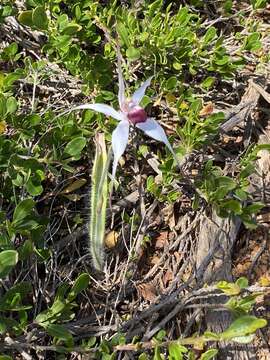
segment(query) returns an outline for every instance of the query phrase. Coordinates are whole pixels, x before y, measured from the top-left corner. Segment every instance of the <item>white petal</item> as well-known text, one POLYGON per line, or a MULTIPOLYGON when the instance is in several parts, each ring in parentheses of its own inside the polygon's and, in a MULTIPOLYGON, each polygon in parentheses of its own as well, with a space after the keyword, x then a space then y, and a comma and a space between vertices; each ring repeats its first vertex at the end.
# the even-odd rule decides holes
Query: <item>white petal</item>
POLYGON ((154 76, 152 76, 143 83, 140 88, 135 91, 132 97, 132 101, 137 105, 139 105, 144 95, 147 88, 150 84, 153 77, 154 76))
POLYGON ((113 179, 115 179, 116 167, 117 169, 118 162, 120 158, 124 152, 128 142, 129 130, 129 122, 125 120, 121 121, 113 132, 112 135, 112 147, 114 155, 113 165, 112 170, 112 175, 113 179))
POLYGON ((171 145, 168 140, 165 132, 163 128, 159 125, 157 121, 152 118, 148 118, 145 122, 141 123, 137 123, 136 126, 137 127, 143 131, 150 137, 158 141, 160 141, 164 143, 168 148, 171 152, 173 156, 177 163, 178 164, 180 163, 179 162, 175 153, 171 145))
POLYGON ((120 112, 116 111, 115 109, 110 106, 105 104, 101 104, 97 103, 98 104, 86 104, 75 107, 70 110, 71 111, 75 110, 88 109, 105 114, 107 116, 113 117, 115 119, 119 121, 121 121, 125 119, 125 115, 120 112))

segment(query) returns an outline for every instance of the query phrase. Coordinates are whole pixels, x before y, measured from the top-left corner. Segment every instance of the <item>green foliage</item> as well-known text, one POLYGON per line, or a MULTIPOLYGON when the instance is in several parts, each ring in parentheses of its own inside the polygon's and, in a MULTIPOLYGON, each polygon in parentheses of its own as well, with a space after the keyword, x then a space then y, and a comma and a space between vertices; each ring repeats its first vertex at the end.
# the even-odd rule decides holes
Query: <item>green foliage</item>
POLYGON ((264 207, 264 204, 258 202, 246 205, 246 203, 250 197, 248 189, 250 183, 249 180, 249 176, 255 172, 255 160, 257 159, 257 155, 260 150, 268 150, 270 149, 269 145, 258 145, 250 149, 242 159, 239 175, 234 179, 229 176, 224 176, 221 168, 214 165, 212 159, 205 164, 202 175, 202 179, 198 182, 198 186, 205 195, 208 202, 212 204, 218 215, 222 217, 233 215, 239 216, 245 225, 247 227, 251 229, 257 226, 254 216, 264 207))
POLYGON ((7 276, 12 269, 17 264, 18 260, 18 255, 17 251, 13 250, 7 250, 0 252, 0 278, 7 276))
POLYGON ((55 339, 57 344, 63 343, 67 348, 72 347, 74 343, 72 335, 61 323, 64 323, 74 318, 74 309, 78 306, 74 301, 79 294, 88 287, 90 279, 88 274, 84 273, 79 276, 75 281, 75 283, 70 290, 68 284, 62 284, 59 288, 57 292, 56 296, 52 305, 46 310, 37 315, 35 322, 45 329, 46 332, 55 339))
POLYGON ((255 10, 258 9, 266 7, 267 3, 267 0, 250 0, 250 1, 252 5, 255 10))
MULTIPOLYGON (((2 0, 0 6, 0 25, 13 15, 29 34, 26 43, 5 37, 0 49, 0 236, 0 275, 1 279, 0 320, 0 334, 15 339, 37 329, 45 336, 47 343, 60 353, 71 353, 78 344, 84 349, 93 351, 99 359, 113 359, 118 357, 114 347, 125 343, 125 334, 116 334, 109 339, 91 338, 80 341, 73 337, 68 325, 77 318, 82 291, 88 290, 91 276, 78 270, 76 279, 56 274, 51 266, 55 264, 60 268, 67 259, 56 251, 59 242, 84 222, 80 201, 81 194, 74 193, 80 186, 67 193, 62 192, 62 188, 81 172, 85 173, 84 179, 88 179, 94 152, 93 137, 101 130, 109 143, 114 122, 86 109, 80 117, 74 114, 56 116, 59 105, 80 101, 117 103, 117 91, 115 67, 116 43, 120 43, 126 79, 135 87, 150 75, 155 75, 155 81, 142 101, 145 106, 152 102, 150 96, 155 95, 155 105, 149 112, 160 120, 164 109, 173 123, 170 141, 180 144, 177 150, 179 157, 195 151, 205 151, 217 138, 220 124, 224 121, 223 113, 200 114, 203 107, 202 97, 212 98, 231 78, 237 77, 250 56, 256 56, 264 47, 264 36, 256 22, 250 25, 241 14, 234 13, 234 3, 230 0, 222 2, 222 17, 234 14, 245 32, 235 35, 238 48, 233 52, 219 24, 206 21, 205 1, 193 0, 185 6, 159 0, 141 2, 139 7, 118 2, 39 0, 20 2, 2 0), (83 99, 68 93, 61 99, 57 96, 69 88, 68 80, 60 78, 65 73, 75 83, 75 87, 82 90, 83 99), (56 92, 43 94, 43 87, 51 89, 50 82, 63 84, 56 92), (43 48, 31 50, 31 40, 43 48), (38 302, 41 295, 50 303, 38 302), (39 294, 39 285, 45 294, 39 294)), ((220 282, 216 287, 230 297, 225 306, 232 312, 235 320, 223 334, 196 334, 190 339, 180 339, 169 342, 164 329, 153 339, 156 345, 151 354, 141 353, 139 340, 134 340, 139 359, 168 359, 195 358, 193 347, 206 349, 200 359, 211 359, 217 354, 217 349, 207 349, 207 342, 226 340, 249 342, 254 332, 265 325, 265 321, 249 315, 259 294, 246 293, 247 281, 242 278, 234 283, 220 282)), ((253 202, 248 190, 249 178, 255 171, 255 161, 260 150, 269 150, 269 146, 251 147, 242 157, 236 175, 225 173, 222 166, 212 161, 207 162, 195 184, 208 202, 220 216, 239 216, 248 228, 256 227, 255 216, 265 205, 253 202)), ((90 247, 95 267, 102 269, 104 228, 107 197, 107 155, 102 151, 97 157, 93 170, 91 194, 90 247)), ((157 150, 160 174, 158 179, 151 173, 147 174, 146 187, 149 197, 173 204, 182 196, 178 186, 179 173, 171 154, 157 150)), ((154 148, 151 144, 142 146, 133 154, 140 164, 146 161, 140 157, 154 148)), ((267 5, 266 0, 250 0, 253 10, 261 9, 267 5)), ((120 190, 124 196, 131 190, 127 181, 120 190)), ((141 221, 137 214, 130 217, 128 224, 141 221)), ((0 359, 9 360, 10 356, 2 354, 0 359)))
POLYGON ((262 44, 260 40, 261 38, 261 34, 258 32, 254 32, 246 37, 243 45, 243 49, 249 51, 253 52, 254 51, 259 50, 262 46, 262 44))
POLYGON ((177 132, 181 140, 181 144, 180 151, 183 154, 189 153, 194 150, 198 149, 207 144, 217 135, 219 128, 220 124, 224 121, 224 114, 220 112, 212 114, 206 117, 204 116, 200 116, 200 112, 202 109, 202 105, 201 101, 193 98, 191 98, 188 103, 185 102, 179 103, 179 109, 178 114, 180 119, 184 119, 184 124, 178 125, 177 132))
POLYGON ((171 342, 168 347, 169 360, 180 360, 184 358, 184 354, 188 352, 187 348, 175 342, 171 342))
POLYGON ((264 319, 259 319, 254 316, 247 315, 237 318, 229 327, 229 328, 220 335, 221 339, 224 340, 232 339, 232 340, 240 338, 254 333, 256 330, 266 326, 268 322, 264 319))

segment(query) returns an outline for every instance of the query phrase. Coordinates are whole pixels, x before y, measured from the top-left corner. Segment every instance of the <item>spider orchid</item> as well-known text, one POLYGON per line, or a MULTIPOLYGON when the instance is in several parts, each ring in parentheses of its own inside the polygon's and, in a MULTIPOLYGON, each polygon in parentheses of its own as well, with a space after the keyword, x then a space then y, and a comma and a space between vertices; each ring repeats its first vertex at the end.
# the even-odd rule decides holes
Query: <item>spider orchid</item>
POLYGON ((155 140, 163 142, 168 148, 170 150, 176 161, 178 163, 177 158, 171 146, 163 129, 154 118, 148 117, 146 111, 139 105, 144 95, 147 88, 150 84, 152 77, 151 77, 142 84, 140 88, 136 90, 130 99, 125 97, 125 85, 121 70, 119 58, 118 59, 118 75, 119 87, 118 98, 120 111, 118 111, 108 105, 99 103, 79 105, 71 110, 88 109, 102 113, 119 121, 119 123, 112 134, 112 148, 114 156, 112 170, 112 177, 114 181, 118 163, 125 150, 128 143, 130 125, 140 129, 147 135, 155 140))

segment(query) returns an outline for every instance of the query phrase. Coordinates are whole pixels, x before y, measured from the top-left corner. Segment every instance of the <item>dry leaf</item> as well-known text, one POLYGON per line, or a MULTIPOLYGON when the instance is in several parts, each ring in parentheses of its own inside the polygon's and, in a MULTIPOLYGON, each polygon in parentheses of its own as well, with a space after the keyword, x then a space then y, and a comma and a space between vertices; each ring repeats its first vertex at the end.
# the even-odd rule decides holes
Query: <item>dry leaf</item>
POLYGON ((63 196, 71 201, 74 201, 75 202, 80 200, 81 199, 81 195, 77 194, 67 194, 63 196))
POLYGON ((151 265, 155 265, 159 263, 160 261, 160 257, 156 256, 154 256, 150 259, 150 263, 151 265))
POLYGON ((152 302, 156 299, 157 295, 156 291, 156 287, 151 283, 143 284, 141 284, 137 286, 138 293, 140 297, 142 297, 144 300, 152 302))
POLYGON ((173 93, 168 93, 166 96, 166 100, 169 105, 174 104, 175 104, 177 100, 175 96, 176 95, 171 94, 173 93))
POLYGON ((167 270, 163 277, 163 282, 165 287, 167 287, 169 283, 173 280, 173 272, 171 270, 167 270))
POLYGON ((158 249, 162 249, 166 246, 168 245, 168 231, 162 231, 164 232, 160 232, 160 233, 156 239, 155 248, 158 249))
POLYGON ((174 204, 168 204, 168 205, 164 207, 161 211, 162 214, 164 218, 164 221, 169 225, 170 229, 173 229, 175 226, 176 225, 174 213, 174 204))
POLYGON ((105 237, 105 243, 106 247, 108 247, 110 249, 114 248, 116 246, 118 239, 119 235, 115 230, 114 232, 113 230, 109 232, 105 237))
POLYGON ((6 122, 4 121, 0 121, 0 134, 1 134, 5 133, 6 129, 6 122))
POLYGON ((82 178, 82 179, 75 180, 75 181, 70 184, 59 193, 59 194, 63 195, 61 194, 68 194, 78 189, 84 185, 87 181, 87 180, 82 178))
POLYGON ((198 173, 198 169, 192 169, 191 172, 192 176, 197 176, 199 172, 198 173))
POLYGON ((269 212, 267 213, 261 214, 257 216, 257 221, 260 223, 270 223, 270 214, 269 212))
POLYGON ((263 287, 269 287, 270 285, 270 276, 268 275, 264 276, 261 276, 259 280, 260 285, 263 287))
POLYGON ((201 110, 199 113, 200 116, 206 116, 212 114, 214 109, 213 103, 209 102, 211 103, 206 104, 201 110))

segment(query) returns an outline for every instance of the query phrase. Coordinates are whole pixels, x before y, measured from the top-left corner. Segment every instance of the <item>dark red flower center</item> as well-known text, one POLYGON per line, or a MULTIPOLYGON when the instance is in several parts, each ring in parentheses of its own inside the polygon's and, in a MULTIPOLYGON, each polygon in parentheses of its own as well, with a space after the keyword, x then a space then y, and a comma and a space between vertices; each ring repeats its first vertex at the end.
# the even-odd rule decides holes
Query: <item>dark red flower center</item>
POLYGON ((127 114, 127 116, 130 122, 135 125, 135 124, 145 122, 147 119, 147 115, 144 109, 138 106, 136 106, 130 110, 127 114))

